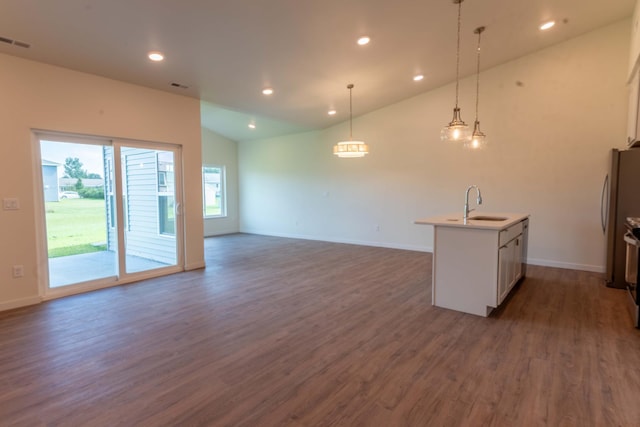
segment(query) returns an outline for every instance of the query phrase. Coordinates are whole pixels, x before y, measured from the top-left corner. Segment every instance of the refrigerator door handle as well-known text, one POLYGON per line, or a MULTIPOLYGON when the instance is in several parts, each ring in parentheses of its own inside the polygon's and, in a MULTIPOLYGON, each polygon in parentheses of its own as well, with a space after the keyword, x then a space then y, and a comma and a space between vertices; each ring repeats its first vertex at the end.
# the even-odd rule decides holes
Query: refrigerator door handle
POLYGON ((603 184, 601 196, 601 223, 603 234, 607 233, 606 232, 606 226, 608 222, 608 205, 605 199, 608 192, 609 176, 608 173, 605 177, 603 184))

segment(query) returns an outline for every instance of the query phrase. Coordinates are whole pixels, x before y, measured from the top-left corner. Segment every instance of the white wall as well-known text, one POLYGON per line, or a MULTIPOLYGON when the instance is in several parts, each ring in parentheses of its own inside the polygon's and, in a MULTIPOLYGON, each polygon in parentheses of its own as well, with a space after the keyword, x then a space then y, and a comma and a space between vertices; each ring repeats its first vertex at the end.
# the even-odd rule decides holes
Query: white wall
MULTIPOLYGON (((361 159, 337 159, 331 154, 332 146, 348 134, 348 122, 326 130, 239 144, 240 230, 246 232, 424 250, 432 250, 432 227, 413 225, 414 219, 463 210, 465 188, 478 183, 485 198, 479 212, 523 212, 531 214, 529 263, 592 270, 603 270, 606 243, 600 227, 600 194, 602 181, 607 171, 611 147, 625 147, 627 93, 625 85, 630 45, 630 19, 482 72, 481 81, 480 121, 491 145, 483 152, 471 152, 439 141, 440 128, 450 120, 454 97, 452 84, 354 119, 354 139, 362 139, 370 145, 371 154, 361 159)), ((475 77, 461 80, 462 119, 473 124, 475 77)))
POLYGON ((640 0, 637 0, 635 5, 633 14, 631 20, 631 37, 630 46, 629 72, 628 74, 630 79, 635 69, 640 66, 638 62, 640 55, 640 0))
POLYGON ((239 232, 238 195, 238 156, 237 143, 205 128, 202 128, 202 153, 204 165, 214 165, 225 166, 226 172, 226 190, 227 216, 218 218, 208 218, 204 220, 204 236, 211 236, 239 232))
POLYGON ((35 200, 39 196, 34 179, 34 159, 32 151, 31 130, 36 129, 181 144, 183 149, 186 233, 185 261, 187 268, 204 267, 203 231, 202 224, 200 115, 198 100, 154 90, 5 55, 0 55, 0 187, 0 198, 15 197, 19 199, 20 211, 0 211, 0 310, 39 301, 36 258, 37 249, 35 200), (16 264, 24 265, 25 277, 18 279, 12 279, 12 266, 16 264))

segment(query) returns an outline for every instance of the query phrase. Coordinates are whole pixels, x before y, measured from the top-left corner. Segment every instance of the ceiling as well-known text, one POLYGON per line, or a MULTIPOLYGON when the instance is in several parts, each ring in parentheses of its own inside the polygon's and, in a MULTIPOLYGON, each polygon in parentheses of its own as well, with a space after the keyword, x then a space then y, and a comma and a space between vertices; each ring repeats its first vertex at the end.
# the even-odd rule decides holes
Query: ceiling
MULTIPOLYGON (((450 0, 269 0, 55 0, 3 0, 0 16, 0 36, 30 44, 29 48, 0 42, 0 52, 200 99, 202 103, 202 125, 234 140, 248 140, 328 127, 348 119, 349 102, 348 83, 354 83, 353 96, 354 116, 360 115, 455 81, 457 5, 450 0), (147 58, 147 53, 154 50, 163 52, 166 60, 156 64, 147 58), (364 35, 371 37, 371 44, 358 46, 355 40, 364 35), (264 87, 273 87, 274 94, 266 97, 261 92, 264 87), (418 72, 426 77, 420 82, 414 82, 412 78, 418 72), (338 111, 334 117, 326 113, 332 107, 338 111), (255 123, 256 129, 248 129, 248 123, 255 123), (173 87, 172 82, 187 88, 173 87)), ((632 14, 635 0, 466 0, 462 4, 461 77, 475 73, 475 28, 482 25, 488 27, 482 36, 482 69, 488 68, 625 18, 632 14), (538 30, 539 24, 554 19, 557 26, 545 32, 538 30)))

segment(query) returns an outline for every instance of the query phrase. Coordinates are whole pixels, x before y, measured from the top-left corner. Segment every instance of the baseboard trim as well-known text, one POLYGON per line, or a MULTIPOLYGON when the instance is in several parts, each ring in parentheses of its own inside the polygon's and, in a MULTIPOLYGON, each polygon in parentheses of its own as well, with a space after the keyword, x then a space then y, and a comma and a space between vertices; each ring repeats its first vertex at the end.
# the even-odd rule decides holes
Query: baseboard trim
POLYGON ((0 303, 0 311, 4 311, 38 304, 42 303, 42 298, 38 296, 34 297, 30 297, 18 299, 0 303))
POLYGON ((533 258, 527 258, 527 264, 548 267, 560 268, 565 269, 602 273, 606 272, 604 266, 581 264, 573 263, 561 262, 550 260, 539 259, 533 258))

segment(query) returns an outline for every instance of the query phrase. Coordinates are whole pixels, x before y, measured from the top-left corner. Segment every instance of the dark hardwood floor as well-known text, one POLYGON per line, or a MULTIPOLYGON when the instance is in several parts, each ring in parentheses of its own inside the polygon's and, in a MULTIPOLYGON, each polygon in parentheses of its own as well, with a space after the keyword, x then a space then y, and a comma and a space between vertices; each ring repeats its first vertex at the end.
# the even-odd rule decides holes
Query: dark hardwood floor
POLYGON ((605 288, 599 274, 529 266, 528 275, 502 308, 486 319, 431 306, 431 255, 426 253, 239 234, 205 239, 208 268, 47 302, 40 305, 0 313, 0 426, 21 426, 437 426, 640 426, 640 332, 631 326, 623 291, 605 288))

